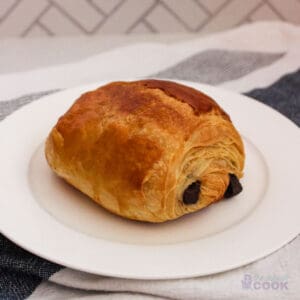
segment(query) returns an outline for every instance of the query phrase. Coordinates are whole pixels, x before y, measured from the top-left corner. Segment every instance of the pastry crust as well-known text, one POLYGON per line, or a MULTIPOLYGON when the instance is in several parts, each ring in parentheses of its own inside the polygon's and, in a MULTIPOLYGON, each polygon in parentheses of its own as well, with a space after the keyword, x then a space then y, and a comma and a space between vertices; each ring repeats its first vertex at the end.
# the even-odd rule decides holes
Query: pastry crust
POLYGON ((108 210, 121 216, 132 219, 151 222, 161 222, 177 218, 185 214, 199 210, 223 198, 225 192, 229 184, 229 174, 233 174, 238 178, 242 177, 245 157, 242 140, 227 114, 208 96, 192 88, 172 82, 157 80, 142 80, 131 82, 114 82, 82 95, 58 121, 48 137, 45 149, 47 161, 54 172, 108 210), (186 204, 182 201, 184 190, 194 182, 202 182, 198 201, 193 204, 186 204))

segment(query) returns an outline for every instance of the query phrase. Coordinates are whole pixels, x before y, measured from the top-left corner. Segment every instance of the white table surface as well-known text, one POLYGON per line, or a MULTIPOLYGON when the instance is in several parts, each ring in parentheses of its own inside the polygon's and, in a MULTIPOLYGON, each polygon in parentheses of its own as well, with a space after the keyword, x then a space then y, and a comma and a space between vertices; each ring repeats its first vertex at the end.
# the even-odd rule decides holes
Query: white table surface
POLYGON ((0 39, 0 74, 24 71, 65 63, 73 62, 117 47, 129 45, 141 42, 156 42, 169 44, 175 42, 189 40, 200 36, 199 35, 187 34, 167 34, 161 35, 155 34, 143 35, 139 34, 137 35, 108 35, 88 37, 84 36, 78 36, 74 37, 70 36, 62 37, 40 38, 16 38, 0 39))

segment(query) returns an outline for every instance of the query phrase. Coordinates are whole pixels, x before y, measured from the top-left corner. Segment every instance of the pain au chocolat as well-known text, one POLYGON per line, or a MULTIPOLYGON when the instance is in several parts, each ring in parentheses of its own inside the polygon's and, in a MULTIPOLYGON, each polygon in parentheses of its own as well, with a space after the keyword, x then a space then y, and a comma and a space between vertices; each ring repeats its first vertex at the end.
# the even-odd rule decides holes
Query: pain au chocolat
POLYGON ((215 202, 239 193, 242 189, 238 179, 242 177, 245 157, 242 139, 228 116, 214 100, 197 90, 175 82, 149 79, 129 82, 113 82, 82 95, 57 122, 47 139, 45 150, 47 161, 54 172, 106 209, 125 218, 151 222, 161 222, 177 218, 188 213, 200 210, 215 202))

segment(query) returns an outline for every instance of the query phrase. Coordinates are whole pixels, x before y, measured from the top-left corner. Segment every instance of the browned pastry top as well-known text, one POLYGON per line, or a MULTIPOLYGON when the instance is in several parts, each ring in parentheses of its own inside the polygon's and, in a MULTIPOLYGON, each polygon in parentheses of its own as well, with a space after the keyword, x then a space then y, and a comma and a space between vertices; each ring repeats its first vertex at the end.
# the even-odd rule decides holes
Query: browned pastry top
POLYGON ((214 100, 207 95, 193 88, 180 84, 170 81, 158 80, 152 79, 147 80, 142 80, 138 82, 148 88, 156 88, 161 90, 171 97, 188 104, 192 107, 196 115, 210 111, 214 108, 218 108, 225 115, 229 118, 229 117, 219 106, 214 100))

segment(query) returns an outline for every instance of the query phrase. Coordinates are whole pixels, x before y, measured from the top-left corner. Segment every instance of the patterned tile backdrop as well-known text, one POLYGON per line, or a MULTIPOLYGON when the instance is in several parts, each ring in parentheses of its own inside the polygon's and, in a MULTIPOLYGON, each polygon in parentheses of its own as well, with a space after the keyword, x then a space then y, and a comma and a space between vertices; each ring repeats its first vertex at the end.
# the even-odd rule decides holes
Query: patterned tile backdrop
POLYGON ((300 24, 300 0, 0 0, 0 37, 17 36, 27 37, 38 36, 69 35, 86 34, 86 35, 120 33, 130 34, 135 33, 170 33, 201 32, 206 33, 229 28, 245 23, 261 20, 282 20, 294 23, 300 24))

